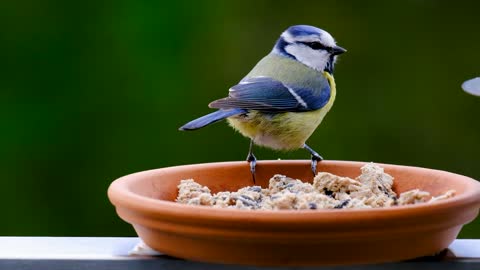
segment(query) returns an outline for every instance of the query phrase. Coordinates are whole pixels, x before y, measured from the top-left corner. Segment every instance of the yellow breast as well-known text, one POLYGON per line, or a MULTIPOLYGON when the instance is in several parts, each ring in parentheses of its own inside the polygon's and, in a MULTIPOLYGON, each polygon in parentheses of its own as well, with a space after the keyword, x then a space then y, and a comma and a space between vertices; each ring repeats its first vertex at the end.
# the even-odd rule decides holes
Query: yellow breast
POLYGON ((324 71, 324 76, 328 79, 330 86, 331 93, 330 98, 326 105, 320 109, 314 111, 304 112, 289 112, 277 114, 267 114, 252 110, 246 115, 231 117, 227 119, 231 126, 245 136, 252 139, 256 144, 279 150, 289 150, 301 148, 319 125, 332 106, 336 96, 336 86, 333 76, 324 71))

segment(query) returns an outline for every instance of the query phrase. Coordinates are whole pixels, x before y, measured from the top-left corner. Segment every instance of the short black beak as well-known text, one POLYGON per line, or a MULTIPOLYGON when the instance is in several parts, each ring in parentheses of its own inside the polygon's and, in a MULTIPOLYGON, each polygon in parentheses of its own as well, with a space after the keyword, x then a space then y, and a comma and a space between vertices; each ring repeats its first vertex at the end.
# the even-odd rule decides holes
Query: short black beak
POLYGON ((332 54, 335 55, 339 55, 345 53, 347 50, 339 46, 335 46, 334 48, 333 46, 332 54))

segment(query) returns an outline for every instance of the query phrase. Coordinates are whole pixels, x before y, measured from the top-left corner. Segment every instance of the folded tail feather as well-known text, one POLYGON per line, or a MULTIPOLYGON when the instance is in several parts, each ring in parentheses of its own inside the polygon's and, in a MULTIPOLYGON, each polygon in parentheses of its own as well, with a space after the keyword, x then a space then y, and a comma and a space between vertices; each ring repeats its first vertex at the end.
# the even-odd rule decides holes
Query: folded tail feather
POLYGON ((224 110, 220 109, 220 110, 214 112, 207 115, 203 116, 188 123, 179 128, 179 130, 193 130, 201 128, 208 125, 219 121, 228 117, 244 113, 247 111, 244 109, 234 109, 224 110))

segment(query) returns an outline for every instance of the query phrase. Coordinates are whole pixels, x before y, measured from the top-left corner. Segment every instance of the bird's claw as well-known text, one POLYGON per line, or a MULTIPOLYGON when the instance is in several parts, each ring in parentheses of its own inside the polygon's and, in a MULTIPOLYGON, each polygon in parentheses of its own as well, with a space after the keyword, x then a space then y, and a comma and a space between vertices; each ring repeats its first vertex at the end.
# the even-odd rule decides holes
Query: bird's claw
POLYGON ((249 162, 251 174, 252 174, 253 183, 255 184, 255 175, 256 161, 256 157, 252 154, 254 153, 249 153, 247 157, 247 161, 249 162))
POLYGON ((323 156, 322 158, 318 153, 314 153, 316 154, 312 154, 311 159, 311 167, 313 175, 316 176, 317 168, 317 166, 318 162, 323 160, 323 156))
POLYGON ((323 160, 324 159, 320 156, 312 156, 312 170, 313 176, 317 175, 317 166, 318 162, 323 160))
POLYGON ((317 166, 318 162, 323 160, 323 157, 321 156, 315 151, 306 144, 304 144, 303 147, 305 149, 311 154, 311 169, 314 176, 315 178, 317 170, 317 166))

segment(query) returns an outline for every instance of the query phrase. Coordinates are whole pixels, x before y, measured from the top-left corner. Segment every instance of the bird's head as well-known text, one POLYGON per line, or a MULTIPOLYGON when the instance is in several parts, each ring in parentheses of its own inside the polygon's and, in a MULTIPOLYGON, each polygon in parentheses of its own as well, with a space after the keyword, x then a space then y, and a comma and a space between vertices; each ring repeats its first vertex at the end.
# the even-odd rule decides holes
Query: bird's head
POLYGON ((332 74, 337 55, 344 53, 346 50, 336 45, 335 41, 329 33, 321 29, 312 26, 304 25, 295 25, 297 26, 292 26, 282 33, 273 50, 274 53, 287 57, 292 58, 318 71, 326 71, 332 74))

